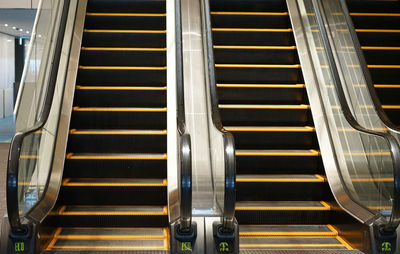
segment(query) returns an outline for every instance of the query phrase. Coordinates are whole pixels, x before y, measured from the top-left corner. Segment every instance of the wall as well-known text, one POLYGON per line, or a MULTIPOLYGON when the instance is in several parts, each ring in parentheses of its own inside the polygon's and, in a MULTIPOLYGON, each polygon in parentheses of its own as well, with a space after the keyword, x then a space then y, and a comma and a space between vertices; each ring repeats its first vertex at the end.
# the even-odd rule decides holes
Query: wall
POLYGON ((37 8, 39 1, 40 0, 0 0, 0 8, 23 8, 28 9, 33 8, 37 8))
POLYGON ((11 116, 13 111, 13 87, 15 79, 15 52, 14 37, 6 35, 0 33, 0 118, 11 116))

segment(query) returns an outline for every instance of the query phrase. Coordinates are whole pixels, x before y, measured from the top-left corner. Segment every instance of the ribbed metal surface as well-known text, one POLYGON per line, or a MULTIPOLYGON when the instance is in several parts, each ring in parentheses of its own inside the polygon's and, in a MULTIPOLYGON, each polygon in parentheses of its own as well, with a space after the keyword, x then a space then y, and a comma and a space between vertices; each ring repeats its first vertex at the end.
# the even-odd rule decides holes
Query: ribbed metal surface
POLYGON ((363 252, 356 250, 277 250, 269 251, 271 250, 266 251, 256 250, 244 250, 240 251, 240 254, 307 254, 311 253, 326 254, 363 254, 363 252))

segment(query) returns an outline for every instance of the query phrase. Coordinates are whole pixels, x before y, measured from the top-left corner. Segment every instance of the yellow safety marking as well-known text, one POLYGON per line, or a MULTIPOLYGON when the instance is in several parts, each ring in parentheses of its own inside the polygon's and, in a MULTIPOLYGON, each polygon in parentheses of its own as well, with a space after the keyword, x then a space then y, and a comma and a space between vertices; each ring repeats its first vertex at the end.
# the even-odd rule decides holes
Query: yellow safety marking
POLYGON ((399 69, 400 67, 400 65, 367 65, 368 68, 382 68, 395 69, 399 69))
POLYGON ((396 29, 355 29, 357 33, 358 32, 368 32, 385 33, 400 33, 400 30, 396 29))
POLYGON ((374 87, 377 88, 400 88, 400 84, 396 85, 398 84, 375 84, 374 87))
POLYGON ((77 84, 76 89, 81 90, 155 90, 166 91, 167 89, 167 87, 141 87, 123 86, 82 86, 78 85, 77 84))
POLYGON ((167 229, 165 228, 163 228, 164 240, 164 250, 168 250, 169 248, 169 234, 167 229))
POLYGON ((315 132, 315 128, 314 127, 304 126, 306 127, 290 128, 282 128, 276 127, 272 128, 256 127, 224 127, 227 131, 246 132, 250 131, 261 132, 315 132))
MULTIPOLYGON (((236 205, 235 210, 246 210, 244 211, 251 210, 280 210, 284 211, 291 210, 299 211, 297 210, 316 211, 326 211, 331 210, 331 206, 330 206, 326 203, 322 201, 319 203, 324 206, 319 207, 301 206, 254 206, 248 206, 250 207, 242 206, 239 207, 237 206, 236 205)), ((296 203, 294 202, 293 202, 291 203, 296 203)))
POLYGON ((288 248, 293 247, 338 247, 345 246, 342 244, 291 244, 287 243, 289 244, 240 244, 240 248, 253 248, 257 247, 261 248, 274 247, 284 247, 288 248))
POLYGON ((87 12, 86 15, 91 16, 130 16, 147 17, 164 17, 167 15, 164 13, 93 13, 87 12))
POLYGON ((39 156, 37 155, 20 155, 20 159, 39 159, 39 156))
POLYGON ((382 105, 382 108, 385 109, 400 109, 400 105, 382 105))
POLYGON ((286 29, 270 29, 252 28, 213 28, 212 31, 221 32, 292 32, 294 31, 290 28, 286 29))
POLYGON ((310 109, 310 107, 311 106, 302 104, 300 105, 234 105, 222 104, 224 105, 219 105, 219 108, 224 109, 310 109))
POLYGON ((236 177, 236 182, 247 182, 245 183, 252 182, 297 182, 305 183, 308 182, 326 182, 326 179, 323 177, 319 175, 314 175, 316 178, 271 178, 241 178, 239 174, 237 178, 236 177))
POLYGON ((277 231, 265 232, 260 231, 258 232, 252 232, 240 231, 239 234, 239 236, 243 237, 244 236, 334 236, 338 235, 334 232, 314 232, 310 231, 302 232, 287 232, 283 231, 281 232, 277 231))
POLYGON ((267 50, 271 49, 286 50, 295 50, 296 48, 296 46, 213 46, 214 49, 263 49, 267 50))
POLYGON ((337 236, 336 239, 342 243, 348 250, 353 250, 353 249, 349 243, 341 237, 339 236, 337 236))
POLYGON ((209 12, 213 15, 253 15, 270 16, 287 16, 288 14, 288 12, 209 12))
POLYGON ((86 108, 82 108, 78 106, 76 106, 72 108, 75 111, 94 112, 166 112, 167 110, 167 108, 166 107, 162 108, 118 108, 114 107, 106 108, 100 107, 86 108))
POLYGON ((90 70, 166 70, 167 68, 166 66, 162 67, 152 67, 134 66, 128 66, 130 67, 122 66, 79 66, 79 69, 90 70))
POLYGON ((167 154, 157 155, 151 154, 151 156, 147 156, 143 154, 134 154, 108 155, 75 155, 71 153, 67 155, 67 159, 112 159, 139 160, 166 160, 167 158, 167 154))
POLYGON ((82 250, 86 249, 89 250, 168 250, 163 248, 165 247, 163 246, 155 246, 151 245, 147 246, 132 246, 130 245, 124 246, 121 245, 117 246, 71 246, 67 245, 69 246, 55 246, 51 249, 63 249, 82 250))
POLYGON ((385 210, 391 209, 394 207, 388 206, 368 206, 366 207, 372 210, 380 210, 384 209, 385 210))
MULTIPOLYGON (((62 185, 64 186, 69 186, 76 187, 83 186, 102 187, 158 187, 167 186, 164 180, 163 183, 128 183, 118 182, 114 183, 100 182, 96 183, 88 182, 69 182, 62 185)), ((106 214, 107 212, 102 213, 102 214, 106 214)))
POLYGON ((167 135, 167 130, 156 130, 150 131, 132 130, 123 130, 117 131, 113 130, 108 131, 102 130, 81 130, 71 129, 69 134, 82 135, 167 135))
POLYGON ((336 236, 339 234, 337 230, 330 224, 326 225, 336 236))
POLYGON ((315 150, 307 150, 304 152, 280 152, 282 151, 276 152, 271 151, 265 152, 249 151, 245 151, 237 150, 235 154, 237 155, 235 156, 320 156, 320 152, 315 150))
POLYGON ((141 33, 158 34, 165 34, 166 32, 166 30, 112 30, 94 29, 84 29, 84 32, 93 33, 141 33))
POLYGON ((369 46, 362 46, 361 49, 366 50, 400 50, 400 47, 385 47, 369 46))
POLYGON ((145 239, 164 239, 165 237, 166 236, 160 235, 161 236, 153 235, 136 235, 138 236, 132 235, 61 235, 63 236, 58 236, 57 239, 66 240, 124 240, 145 239))
POLYGON ((81 47, 81 50, 92 51, 166 51, 166 48, 125 48, 107 47, 81 47))
POLYGON ((60 214, 63 215, 71 215, 69 216, 76 215, 87 215, 108 216, 108 215, 112 216, 114 215, 123 216, 146 215, 144 216, 157 215, 167 215, 163 212, 116 212, 112 211, 106 212, 107 211, 100 212, 102 211, 96 212, 92 211, 94 212, 64 212, 60 214))
POLYGON ((329 210, 332 208, 331 205, 324 201, 320 201, 321 204, 328 208, 329 208, 329 210))
MULTIPOLYGON (((62 214, 67 208, 67 206, 65 205, 59 208, 61 209, 58 210, 58 214, 62 214)), ((64 183, 64 182, 66 183, 68 182, 66 182, 64 180, 63 185, 64 183)), ((68 180, 69 182, 69 179, 65 179, 68 180)))
POLYGON ((352 182, 393 182, 394 180, 394 178, 363 178, 365 179, 359 178, 355 178, 357 179, 352 179, 352 182))
POLYGON ((304 88, 306 87, 305 84, 294 84, 290 85, 272 84, 217 84, 217 87, 225 88, 223 87, 230 88, 304 88))
POLYGON ((287 65, 273 65, 255 64, 215 64, 215 67, 220 68, 281 68, 286 69, 301 68, 301 65, 299 64, 287 65))
POLYGON ((351 12, 350 15, 353 16, 389 16, 400 17, 400 14, 398 13, 361 13, 351 12))
POLYGON ((57 240, 57 236, 61 233, 62 229, 63 228, 57 228, 54 234, 54 237, 49 244, 46 249, 47 250, 51 250, 54 246, 57 240))

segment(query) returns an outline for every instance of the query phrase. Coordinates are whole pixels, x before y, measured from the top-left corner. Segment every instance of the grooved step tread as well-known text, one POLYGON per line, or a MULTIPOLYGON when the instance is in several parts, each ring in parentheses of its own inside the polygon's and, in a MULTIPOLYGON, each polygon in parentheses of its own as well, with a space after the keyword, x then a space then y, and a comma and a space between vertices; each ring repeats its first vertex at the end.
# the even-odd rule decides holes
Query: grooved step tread
POLYGON ((167 135, 167 130, 94 130, 96 129, 90 130, 86 130, 82 129, 78 130, 74 129, 71 129, 70 132, 71 135, 167 135))
POLYGON ((84 29, 84 32, 89 33, 148 33, 153 34, 155 33, 160 34, 166 34, 166 30, 117 30, 99 29, 84 29))
POLYGON ((310 107, 311 106, 302 104, 303 105, 249 105, 231 104, 220 104, 219 107, 221 109, 280 109, 297 110, 301 109, 305 110, 306 109, 310 109, 310 107))
POLYGON ((86 51, 166 51, 166 48, 136 48, 118 47, 81 47, 81 50, 86 51))
POLYGON ((236 156, 320 156, 320 152, 316 150, 312 149, 308 150, 236 150, 236 156))
POLYGON ((217 87, 222 88, 305 88, 305 84, 217 84, 217 87))
POLYGON ((328 224, 329 225, 241 225, 239 235, 242 236, 337 236, 338 232, 333 226, 328 224))
POLYGON ((289 15, 288 12, 224 12, 221 11, 217 12, 210 12, 212 16, 213 15, 248 15, 265 16, 287 16, 289 15))
POLYGON ((140 215, 144 216, 145 215, 168 215, 167 206, 86 206, 80 205, 82 206, 63 206, 58 210, 57 215, 65 215, 74 216, 72 215, 98 216, 102 215, 103 216, 119 216, 117 215, 123 216, 130 215, 128 216, 140 215))
POLYGON ((73 111, 81 111, 92 112, 166 112, 167 108, 166 107, 162 108, 154 108, 134 107, 85 107, 73 106, 73 111))
POLYGON ((257 126, 253 127, 243 126, 227 126, 223 127, 228 131, 233 132, 315 132, 315 128, 313 127, 307 126, 301 127, 281 126, 257 126))
POLYGON ((145 179, 121 178, 117 178, 113 179, 109 178, 104 179, 100 178, 67 178, 63 180, 62 186, 76 187, 80 186, 81 187, 155 187, 159 186, 166 187, 167 185, 167 179, 145 179))
POLYGON ((166 14, 164 13, 95 13, 87 12, 86 15, 89 16, 115 16, 113 17, 121 16, 126 17, 130 16, 139 17, 166 17, 166 14))
POLYGON ((77 85, 76 88, 78 90, 140 90, 138 91, 145 90, 149 90, 166 91, 167 89, 167 87, 153 87, 135 86, 136 87, 130 86, 87 86, 77 85))
POLYGON ((282 201, 260 201, 256 202, 250 201, 244 201, 240 202, 236 202, 236 210, 248 211, 253 210, 258 210, 281 211, 327 211, 331 210, 331 206, 327 203, 323 201, 286 201, 288 202, 282 201))
POLYGON ((65 157, 68 159, 76 159, 97 160, 101 159, 124 160, 166 160, 167 158, 167 154, 144 154, 146 153, 140 154, 101 154, 81 153, 70 153, 65 157))
POLYGON ((273 182, 300 182, 304 183, 319 182, 326 182, 326 178, 325 177, 321 175, 316 174, 314 175, 237 175, 236 180, 238 182, 255 183, 266 182, 264 183, 273 182))

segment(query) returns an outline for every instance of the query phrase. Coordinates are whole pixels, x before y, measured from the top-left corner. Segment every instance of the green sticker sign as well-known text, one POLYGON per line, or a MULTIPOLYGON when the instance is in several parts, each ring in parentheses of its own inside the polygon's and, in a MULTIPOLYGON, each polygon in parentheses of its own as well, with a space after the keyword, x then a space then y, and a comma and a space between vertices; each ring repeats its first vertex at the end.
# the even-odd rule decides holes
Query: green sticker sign
POLYGON ((229 249, 229 244, 226 242, 220 242, 219 245, 219 252, 227 252, 231 251, 229 249))
POLYGON ((192 247, 191 242, 181 242, 181 251, 192 251, 192 247))
POLYGON ((24 242, 15 242, 14 245, 14 250, 16 253, 20 252, 24 252, 25 250, 24 242))
POLYGON ((390 242, 383 242, 381 245, 381 250, 384 252, 390 252, 392 251, 391 244, 390 242))

